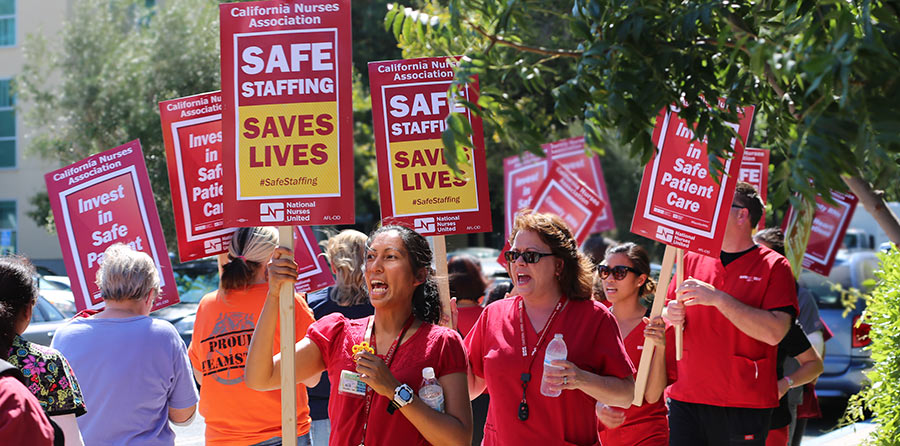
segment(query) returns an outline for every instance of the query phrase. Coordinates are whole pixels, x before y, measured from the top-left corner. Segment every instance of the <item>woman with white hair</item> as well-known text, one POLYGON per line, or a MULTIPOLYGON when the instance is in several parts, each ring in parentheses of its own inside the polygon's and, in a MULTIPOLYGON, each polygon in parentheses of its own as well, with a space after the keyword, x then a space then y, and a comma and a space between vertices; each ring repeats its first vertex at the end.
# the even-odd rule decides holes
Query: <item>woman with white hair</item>
POLYGON ((189 423, 194 417, 198 396, 191 372, 185 345, 174 327, 169 322, 148 317, 159 291, 160 282, 156 266, 148 254, 135 251, 123 244, 115 244, 106 249, 96 280, 106 305, 104 310, 88 318, 76 318, 57 330, 52 346, 65 355, 79 379, 89 412, 77 420, 86 445, 140 444, 145 445, 174 445, 175 435, 168 421, 181 425, 189 423))
MULTIPOLYGON (((244 378, 244 368, 251 337, 266 298, 268 287, 266 268, 278 242, 278 230, 273 227, 245 227, 237 230, 232 236, 227 255, 227 262, 223 266, 219 289, 204 296, 198 305, 189 355, 197 379, 201 387, 200 412, 206 423, 205 440, 208 446, 253 445, 266 445, 281 444, 281 397, 279 391, 258 392, 247 387, 244 378)), ((297 401, 297 430, 299 446, 309 445, 310 420, 306 389, 300 384, 297 401)), ((312 313, 300 295, 295 294, 295 338, 302 338, 313 321, 312 313)), ((281 350, 277 336, 271 348, 276 353, 281 350)))

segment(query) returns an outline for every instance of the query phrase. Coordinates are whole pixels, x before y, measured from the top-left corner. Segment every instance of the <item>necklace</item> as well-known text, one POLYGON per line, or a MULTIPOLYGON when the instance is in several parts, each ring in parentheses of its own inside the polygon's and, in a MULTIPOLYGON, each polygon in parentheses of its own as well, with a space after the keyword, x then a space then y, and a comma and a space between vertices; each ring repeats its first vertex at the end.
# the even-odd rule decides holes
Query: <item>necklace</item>
MULTIPOLYGON (((401 341, 415 320, 414 314, 410 314, 399 335, 395 340, 385 355, 384 360, 385 364, 389 368, 401 341)), ((368 386, 366 393, 364 411, 364 421, 360 446, 365 446, 365 441, 368 421, 371 405, 374 395, 374 391, 368 386)), ((371 316, 368 323, 366 332, 365 339, 373 349, 377 349, 374 327, 374 316, 371 316)))

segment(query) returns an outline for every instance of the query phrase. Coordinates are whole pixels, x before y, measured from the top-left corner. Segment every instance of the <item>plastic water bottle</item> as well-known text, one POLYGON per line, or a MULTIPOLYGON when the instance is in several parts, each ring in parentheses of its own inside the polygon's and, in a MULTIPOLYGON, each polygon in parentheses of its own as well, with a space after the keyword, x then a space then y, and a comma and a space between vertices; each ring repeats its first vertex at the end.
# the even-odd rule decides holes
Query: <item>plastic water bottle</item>
POLYGON ((430 407, 435 410, 440 412, 444 412, 444 396, 442 388, 436 379, 434 369, 431 367, 425 367, 422 371, 423 380, 419 392, 420 399, 430 407))
POLYGON ((553 360, 566 360, 567 356, 567 348, 561 333, 557 333, 548 345, 545 352, 543 374, 541 384, 541 394, 550 397, 557 397, 561 394, 561 390, 551 390, 550 386, 546 378, 548 372, 552 370, 562 370, 562 367, 550 365, 553 360))

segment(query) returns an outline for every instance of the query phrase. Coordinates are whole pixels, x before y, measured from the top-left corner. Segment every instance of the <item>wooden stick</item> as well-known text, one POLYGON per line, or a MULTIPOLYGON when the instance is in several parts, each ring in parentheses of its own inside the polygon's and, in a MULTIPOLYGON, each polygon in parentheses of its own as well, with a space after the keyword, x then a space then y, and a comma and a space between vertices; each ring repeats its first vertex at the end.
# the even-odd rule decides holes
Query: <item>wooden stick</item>
MULTIPOLYGON (((669 284, 672 274, 672 270, 675 258, 676 248, 667 245, 664 255, 656 292, 650 314, 650 319, 660 316, 665 305, 665 301, 669 284)), ((645 339, 642 353, 635 384, 635 393, 633 405, 637 406, 641 406, 643 402, 646 389, 647 381, 649 377, 650 367, 655 345, 651 339, 645 339)))
MULTIPOLYGON (((682 285, 684 278, 684 250, 679 247, 676 251, 677 264, 676 273, 676 288, 682 285)), ((683 352, 683 332, 684 328, 683 325, 675 325, 676 353, 676 360, 681 360, 683 352)))
POLYGON ((435 260, 435 278, 437 282, 440 297, 442 317, 441 318, 441 324, 448 327, 452 325, 451 317, 449 282, 447 260, 445 236, 432 236, 435 260))
MULTIPOLYGON (((285 284, 280 291, 279 315, 280 335, 281 369, 282 445, 287 446, 296 446, 297 434, 297 420, 296 416, 297 410, 296 373, 294 351, 295 336, 294 299, 294 284, 285 284)), ((279 226, 279 245, 293 250, 293 226, 279 226)))

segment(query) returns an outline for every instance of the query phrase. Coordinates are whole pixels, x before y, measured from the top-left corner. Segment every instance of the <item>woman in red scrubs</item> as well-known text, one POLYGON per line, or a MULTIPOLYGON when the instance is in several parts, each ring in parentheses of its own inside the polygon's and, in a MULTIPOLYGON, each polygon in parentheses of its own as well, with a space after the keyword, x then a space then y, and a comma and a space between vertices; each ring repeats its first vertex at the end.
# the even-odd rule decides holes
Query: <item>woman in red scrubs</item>
POLYGON ((486 390, 492 395, 482 445, 597 445, 598 441, 594 408, 597 400, 605 404, 627 406, 634 396, 633 367, 626 354, 615 320, 603 305, 591 299, 593 265, 577 248, 577 244, 565 222, 557 216, 523 211, 517 217, 512 234, 511 249, 505 253, 517 295, 488 305, 465 340, 469 359, 469 392, 472 399, 486 390), (548 344, 555 334, 562 334, 567 348, 566 360, 552 361, 545 377, 543 361, 548 344), (558 397, 544 396, 540 390, 543 378, 552 390, 562 390, 558 397))
POLYGON ((602 290, 611 305, 610 310, 615 317, 628 354, 634 364, 639 363, 645 338, 653 339, 655 346, 643 404, 625 409, 610 407, 598 402, 597 407, 600 440, 603 446, 668 446, 668 432, 667 411, 664 401, 661 397, 666 386, 675 379, 675 368, 674 348, 666 349, 666 338, 673 332, 666 329, 662 318, 658 317, 651 320, 646 317, 647 309, 640 301, 641 297, 650 295, 656 290, 656 284, 650 276, 650 265, 648 255, 642 247, 633 243, 626 243, 608 248, 604 262, 598 266, 597 274, 603 285, 602 290))
MULTIPOLYGON (((305 338, 295 345, 295 368, 298 382, 327 370, 332 381, 329 414, 333 427, 329 443, 333 446, 384 445, 456 445, 469 443, 472 435, 472 411, 466 389, 466 358, 460 335, 454 330, 436 325, 442 315, 431 265, 432 255, 426 239, 411 229, 400 226, 383 226, 371 234, 366 244, 364 275, 375 316, 359 319, 348 319, 339 312, 326 316, 311 325, 305 338), (432 367, 443 392, 443 405, 440 411, 432 408, 418 397, 424 367, 432 367)), ((269 268, 269 292, 251 341, 245 378, 249 387, 259 390, 267 390, 280 387, 280 355, 273 357, 271 348, 277 325, 279 292, 283 283, 293 286, 297 278, 297 268, 289 249, 277 248, 269 268)))

